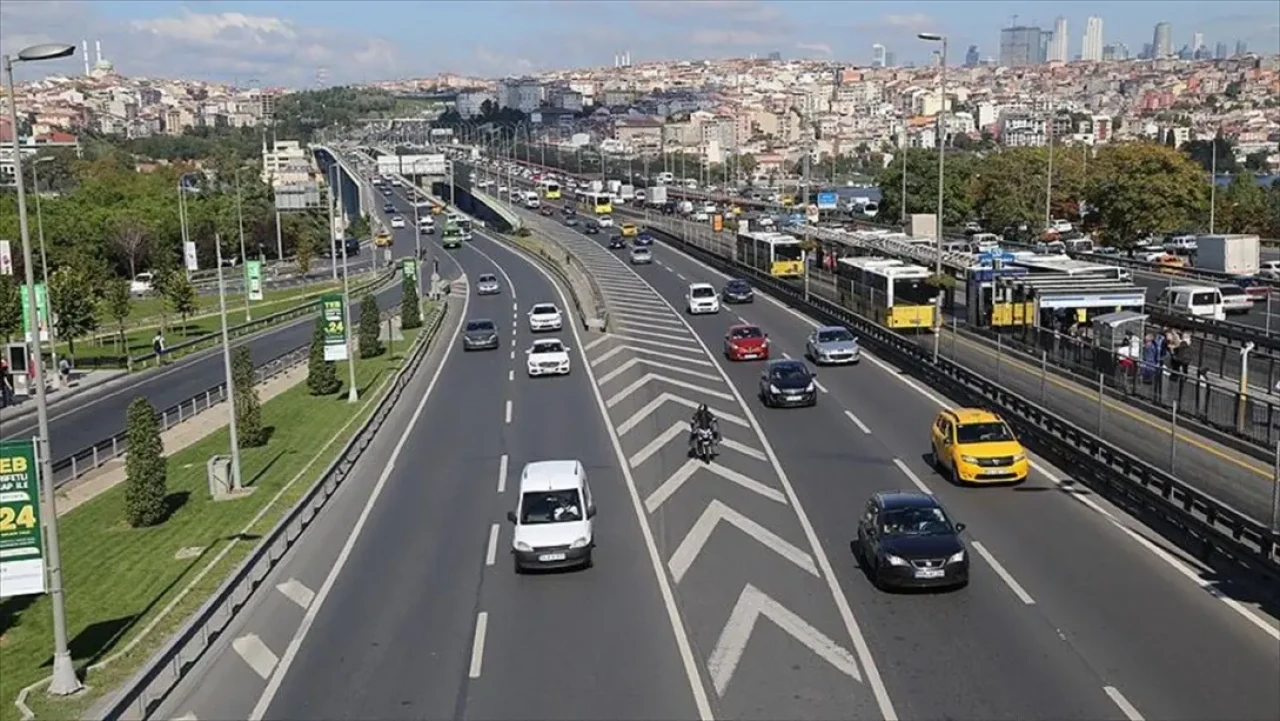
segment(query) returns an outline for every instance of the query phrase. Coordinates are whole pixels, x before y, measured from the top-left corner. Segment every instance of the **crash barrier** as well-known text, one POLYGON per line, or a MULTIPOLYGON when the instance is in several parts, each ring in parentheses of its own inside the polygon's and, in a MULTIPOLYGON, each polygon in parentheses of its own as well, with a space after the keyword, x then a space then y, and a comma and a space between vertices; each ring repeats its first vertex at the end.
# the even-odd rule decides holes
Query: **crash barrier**
POLYGON ((106 721, 147 718, 189 672, 233 621, 255 591, 319 515, 326 503, 359 466, 359 462, 422 363, 434 337, 439 333, 447 313, 447 300, 419 336, 404 365, 396 375, 388 392, 309 491, 296 503, 197 612, 107 703, 105 709, 95 709, 93 717, 106 721))
POLYGON ((704 262, 741 277, 747 277, 770 294, 825 321, 845 325, 859 334, 860 341, 967 402, 997 410, 1030 446, 1074 469, 1073 477, 1134 512, 1156 520, 1178 533, 1187 549, 1202 558, 1223 559, 1280 581, 1280 533, 1215 499, 1094 434, 1070 422, 988 378, 946 358, 932 359, 931 352, 910 338, 873 323, 832 302, 810 294, 807 299, 801 289, 690 243, 669 233, 658 231, 664 240, 704 262))
POLYGON ((562 253, 556 254, 545 243, 554 241, 538 240, 515 233, 507 235, 492 237, 497 241, 517 246, 555 276, 560 283, 569 290, 576 312, 584 329, 590 331, 606 332, 608 327, 608 311, 602 291, 596 278, 583 269, 571 270, 571 266, 576 262, 572 254, 556 244, 562 253), (574 281, 573 273, 586 280, 591 298, 585 302, 582 297, 581 281, 574 281))
MULTIPOLYGON (((127 450, 127 430, 121 432, 56 461, 52 465, 55 487, 76 479, 124 455, 127 450)), ((158 412, 157 416, 161 433, 181 424, 227 399, 228 394, 225 380, 181 402, 158 412)), ((310 350, 309 343, 277 356, 255 369, 255 384, 260 384, 308 361, 310 350)), ((400 312, 398 307, 381 311, 379 320, 384 321, 400 312)))

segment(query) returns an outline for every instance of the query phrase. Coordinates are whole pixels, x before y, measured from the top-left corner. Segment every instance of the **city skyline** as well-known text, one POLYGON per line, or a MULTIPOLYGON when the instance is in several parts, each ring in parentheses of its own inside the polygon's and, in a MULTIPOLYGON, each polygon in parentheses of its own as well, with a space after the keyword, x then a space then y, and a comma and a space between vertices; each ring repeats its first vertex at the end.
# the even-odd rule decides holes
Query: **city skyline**
MULTIPOLYGON (((22 45, 52 40, 74 43, 100 37, 117 70, 129 75, 180 76, 221 81, 252 78, 264 84, 304 87, 323 82, 339 84, 431 75, 442 72, 497 77, 557 69, 610 66, 617 53, 630 48, 633 65, 650 61, 779 55, 784 58, 830 59, 854 65, 870 65, 870 46, 878 44, 900 64, 926 65, 934 48, 915 39, 917 32, 944 32, 951 41, 950 64, 962 64, 965 48, 974 45, 983 59, 999 56, 1001 30, 1014 23, 1039 27, 1049 36, 1059 15, 1068 28, 1066 61, 1075 60, 1091 16, 1105 23, 1104 45, 1124 45, 1135 58, 1152 39, 1155 23, 1169 22, 1171 53, 1191 44, 1194 33, 1202 34, 1207 49, 1241 43, 1259 53, 1276 53, 1280 31, 1280 6, 1266 0, 1229 0, 1211 5, 1116 2, 1023 4, 1014 2, 918 3, 909 8, 888 1, 850 4, 858 12, 832 13, 835 3, 708 0, 701 2, 567 2, 563 0, 525 0, 496 13, 497 3, 393 3, 371 0, 356 7, 341 3, 251 2, 150 3, 113 0, 89 4, 64 0, 7 0, 0 8, 0 49, 15 51, 22 45), (457 32, 431 32, 442 26, 457 32)), ((40 66, 46 74, 73 74, 80 58, 40 66)))

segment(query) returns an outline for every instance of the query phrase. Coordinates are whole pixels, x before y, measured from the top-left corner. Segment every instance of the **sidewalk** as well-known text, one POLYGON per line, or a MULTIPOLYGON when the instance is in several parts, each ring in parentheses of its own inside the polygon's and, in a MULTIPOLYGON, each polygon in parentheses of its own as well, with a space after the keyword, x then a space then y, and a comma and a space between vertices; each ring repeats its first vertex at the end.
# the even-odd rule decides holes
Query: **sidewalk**
MULTIPOLYGON (((120 377, 128 375, 128 370, 112 370, 73 371, 72 380, 69 386, 54 388, 46 384, 48 403, 53 406, 83 393, 97 389, 120 377)), ((0 425, 34 414, 36 410, 35 398, 34 394, 26 396, 15 396, 13 404, 0 409, 0 425)))
MULTIPOLYGON (((56 492, 58 516, 62 515, 112 488, 125 480, 125 456, 109 462, 79 478, 58 488, 56 492)), ((226 425, 228 421, 226 401, 214 405, 208 409, 162 433, 161 437, 165 455, 169 456, 199 441, 226 425)), ((307 363, 302 363, 287 371, 257 386, 260 401, 264 403, 304 381, 308 373, 307 363)))

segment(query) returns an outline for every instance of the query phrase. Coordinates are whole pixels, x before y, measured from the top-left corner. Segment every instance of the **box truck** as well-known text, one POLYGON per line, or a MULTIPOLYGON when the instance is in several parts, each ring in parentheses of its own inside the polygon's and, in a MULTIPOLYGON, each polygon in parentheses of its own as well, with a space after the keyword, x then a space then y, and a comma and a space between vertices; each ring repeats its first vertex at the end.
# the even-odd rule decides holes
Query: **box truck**
POLYGON ((1195 267, 1235 275, 1251 275, 1258 272, 1260 260, 1260 241, 1257 235, 1236 234, 1232 235, 1201 235, 1196 238, 1195 267))

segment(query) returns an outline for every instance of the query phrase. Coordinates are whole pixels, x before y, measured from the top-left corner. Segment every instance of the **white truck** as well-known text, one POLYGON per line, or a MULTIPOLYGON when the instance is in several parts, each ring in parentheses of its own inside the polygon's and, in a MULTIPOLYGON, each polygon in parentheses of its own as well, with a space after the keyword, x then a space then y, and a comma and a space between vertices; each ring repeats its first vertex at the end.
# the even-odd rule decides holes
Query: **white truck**
POLYGON ((626 202, 632 202, 636 196, 636 190, 633 185, 623 184, 618 191, 618 195, 626 202))
POLYGON ((647 189, 646 200, 647 204, 657 206, 665 205, 667 201, 667 186, 654 186, 647 189))
POLYGON ((599 193, 603 191, 604 186, 601 180, 592 180, 589 184, 589 192, 595 193, 599 193))
POLYGON ((1195 267, 1235 275, 1250 275, 1258 273, 1260 261, 1260 241, 1257 235, 1236 234, 1232 235, 1201 235, 1196 238, 1195 267))

